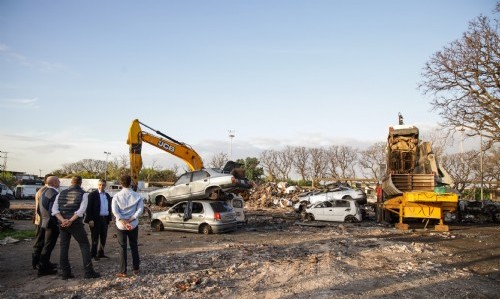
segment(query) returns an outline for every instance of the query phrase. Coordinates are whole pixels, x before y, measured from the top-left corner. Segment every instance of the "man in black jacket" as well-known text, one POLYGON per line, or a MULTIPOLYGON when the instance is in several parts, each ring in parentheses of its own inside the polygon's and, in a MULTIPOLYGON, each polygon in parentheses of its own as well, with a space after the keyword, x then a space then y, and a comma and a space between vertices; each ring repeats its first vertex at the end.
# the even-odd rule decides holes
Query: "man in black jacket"
POLYGON ((112 218, 111 207, 111 196, 104 191, 106 186, 106 180, 100 179, 98 183, 98 189, 89 193, 88 198, 88 203, 84 222, 89 224, 89 226, 91 233, 91 255, 93 259, 97 261, 101 258, 108 258, 104 253, 104 248, 106 244, 108 225, 112 218))

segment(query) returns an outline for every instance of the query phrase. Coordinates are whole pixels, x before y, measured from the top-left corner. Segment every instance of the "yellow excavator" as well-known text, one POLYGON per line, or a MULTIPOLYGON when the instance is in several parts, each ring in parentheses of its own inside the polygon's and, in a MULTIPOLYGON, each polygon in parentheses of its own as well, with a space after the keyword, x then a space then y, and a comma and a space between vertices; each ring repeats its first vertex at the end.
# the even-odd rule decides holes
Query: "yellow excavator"
POLYGON ((198 153, 187 144, 178 141, 142 123, 138 119, 134 119, 131 124, 127 140, 127 144, 129 144, 130 164, 131 174, 134 186, 137 186, 139 174, 142 167, 142 160, 141 156, 142 144, 143 141, 152 145, 183 160, 187 164, 191 171, 204 168, 202 160, 198 153), (164 138, 161 138, 142 130, 141 125, 153 131, 164 138))

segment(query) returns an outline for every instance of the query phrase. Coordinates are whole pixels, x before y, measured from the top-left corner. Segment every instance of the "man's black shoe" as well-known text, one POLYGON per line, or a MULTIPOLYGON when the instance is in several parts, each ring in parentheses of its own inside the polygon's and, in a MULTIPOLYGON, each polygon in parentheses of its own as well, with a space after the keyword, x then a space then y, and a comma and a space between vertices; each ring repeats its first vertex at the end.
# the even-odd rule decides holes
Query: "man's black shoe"
POLYGON ((94 271, 89 272, 85 273, 84 278, 86 279, 95 278, 99 278, 101 276, 98 272, 94 271))
POLYGON ((47 269, 41 270, 41 267, 38 271, 38 277, 49 275, 53 275, 57 274, 57 270, 55 269, 49 269, 51 268, 47 269))
POLYGON ((62 274, 62 280, 66 280, 71 279, 76 277, 71 273, 67 274, 62 274))

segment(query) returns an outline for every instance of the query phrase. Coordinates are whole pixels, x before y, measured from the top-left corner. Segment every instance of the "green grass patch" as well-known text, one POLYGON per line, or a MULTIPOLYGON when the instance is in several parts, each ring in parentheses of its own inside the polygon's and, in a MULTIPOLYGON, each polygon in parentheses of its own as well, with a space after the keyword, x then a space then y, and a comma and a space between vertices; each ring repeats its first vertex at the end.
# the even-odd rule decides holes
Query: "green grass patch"
POLYGON ((20 240, 34 238, 35 234, 35 229, 30 229, 32 230, 9 230, 1 231, 0 234, 0 240, 4 239, 7 237, 9 237, 20 240))

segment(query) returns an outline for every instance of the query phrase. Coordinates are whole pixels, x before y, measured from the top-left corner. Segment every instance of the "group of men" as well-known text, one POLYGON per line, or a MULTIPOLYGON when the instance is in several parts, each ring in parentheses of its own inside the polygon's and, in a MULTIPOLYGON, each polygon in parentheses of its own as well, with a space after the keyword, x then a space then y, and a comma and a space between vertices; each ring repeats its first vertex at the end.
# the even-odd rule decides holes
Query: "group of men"
POLYGON ((106 180, 99 180, 97 190, 87 193, 81 188, 82 177, 76 176, 72 178, 71 186, 59 193, 60 181, 56 176, 48 175, 45 178, 45 184, 37 193, 35 197, 35 217, 36 233, 32 257, 32 265, 34 269, 38 269, 38 276, 52 275, 57 274, 57 264, 50 262, 51 254, 59 237, 60 245, 60 265, 61 275, 63 280, 74 278, 69 261, 69 251, 71 236, 78 242, 82 256, 84 271, 84 278, 97 278, 101 275, 93 269, 92 259, 97 261, 103 258, 108 258, 104 253, 109 223, 115 215, 118 240, 120 247, 120 270, 116 276, 121 277, 126 277, 127 261, 127 239, 131 248, 134 274, 138 274, 140 261, 138 251, 138 219, 143 211, 143 202, 141 196, 131 189, 131 177, 127 175, 121 177, 122 190, 112 198, 105 190, 106 180), (91 234, 91 246, 88 239, 84 223, 88 223, 91 234))

